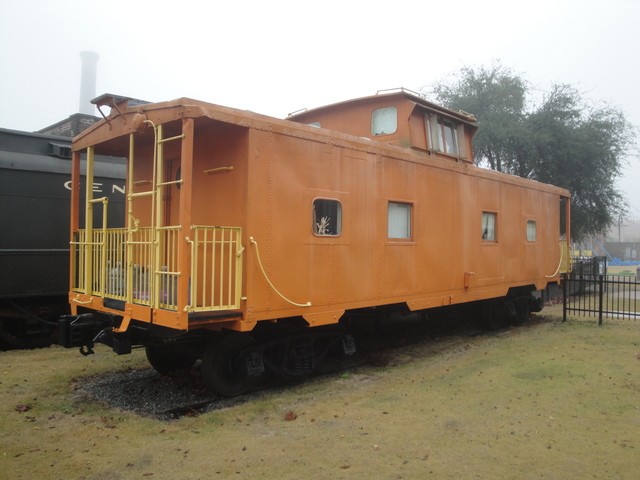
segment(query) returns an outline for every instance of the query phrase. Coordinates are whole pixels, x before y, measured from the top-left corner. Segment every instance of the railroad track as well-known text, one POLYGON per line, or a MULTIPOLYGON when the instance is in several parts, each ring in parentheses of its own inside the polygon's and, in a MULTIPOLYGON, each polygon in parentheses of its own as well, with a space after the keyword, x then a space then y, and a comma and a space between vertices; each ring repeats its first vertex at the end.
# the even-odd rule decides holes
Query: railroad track
MULTIPOLYGON (((223 398, 208 391, 202 384, 198 363, 188 371, 162 376, 151 368, 116 371, 78 379, 75 388, 80 401, 89 400, 138 414, 163 420, 173 420, 185 416, 193 416, 251 401, 279 388, 291 388, 291 382, 273 379, 260 383, 249 393, 233 398, 223 398)), ((403 320, 405 324, 403 329, 394 329, 392 323, 380 325, 356 334, 357 353, 352 357, 325 366, 320 372, 305 378, 306 381, 368 365, 373 367, 386 366, 393 355, 404 347, 422 342, 435 342, 457 334, 463 340, 485 333, 473 322, 452 322, 446 326, 440 325, 437 330, 425 328, 424 320, 408 318, 403 320)))

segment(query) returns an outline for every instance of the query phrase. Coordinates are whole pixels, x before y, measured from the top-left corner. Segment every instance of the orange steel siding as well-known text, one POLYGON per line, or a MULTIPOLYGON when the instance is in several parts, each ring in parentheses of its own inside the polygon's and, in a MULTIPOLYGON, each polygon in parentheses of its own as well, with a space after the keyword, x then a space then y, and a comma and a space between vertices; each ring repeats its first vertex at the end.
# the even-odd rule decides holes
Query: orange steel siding
POLYGON ((247 129, 230 125, 200 130, 196 132, 194 151, 192 202, 192 224, 197 225, 232 226, 243 226, 246 212, 246 179, 247 175, 248 133, 247 129), (222 170, 226 167, 232 167, 232 170, 222 170))
MULTIPOLYGON (((249 331, 257 321, 303 315, 313 326, 337 321, 346 309, 405 302, 413 309, 428 308, 505 295, 510 287, 533 285, 543 289, 559 262, 559 200, 564 190, 478 168, 443 155, 435 155, 288 122, 192 101, 194 106, 183 106, 181 100, 151 108, 147 114, 157 123, 166 118, 167 136, 187 133, 185 140, 165 143, 164 151, 165 180, 175 180, 179 166, 192 166, 191 172, 180 172, 189 182, 164 188, 164 225, 181 225, 179 255, 179 311, 172 316, 184 319, 183 309, 189 286, 191 225, 242 227, 243 284, 242 321, 224 324, 229 328, 249 331), (328 199, 339 201, 342 208, 342 230, 340 236, 318 236, 313 233, 313 200, 328 199), (388 202, 411 204, 411 238, 388 239, 388 202), (482 211, 497 214, 495 242, 481 240, 482 211), (526 240, 526 220, 536 221, 537 239, 533 243, 526 240), (258 264, 258 252, 270 282, 296 306, 281 297, 267 282, 258 264)), ((396 104, 385 98, 356 105, 350 104, 319 115, 335 127, 370 136, 372 109, 396 104), (359 115, 361 124, 351 121, 359 115)), ((110 127, 102 123, 76 138, 76 149, 123 134, 102 148, 126 156, 130 121, 121 117, 112 118, 110 127)), ((427 146, 423 110, 417 116, 412 101, 398 105, 398 141, 406 139, 418 150, 427 146)), ((152 134, 136 134, 135 180, 152 179, 152 134)), ((134 215, 143 226, 151 224, 151 199, 135 198, 134 215)), ((470 152, 474 126, 464 124, 466 150, 470 152)), ((139 311, 132 318, 147 321, 147 314, 139 311)), ((137 185, 135 192, 149 190, 149 186, 137 185)))
POLYGON ((252 320, 313 313, 325 309, 344 309, 414 300, 416 306, 435 306, 506 294, 509 287, 533 284, 544 287, 544 276, 555 272, 558 255, 558 195, 526 189, 494 179, 473 176, 478 169, 470 167, 464 173, 396 159, 386 156, 259 131, 252 131, 249 174, 247 234, 257 240, 268 275, 280 291, 297 303, 312 302, 309 308, 293 307, 269 289, 255 265, 253 247, 247 246, 247 313, 252 320), (343 204, 342 233, 339 237, 316 237, 310 228, 313 198, 337 199, 343 204), (396 240, 387 238, 387 201, 413 204, 412 240, 396 240), (497 243, 481 240, 481 219, 483 210, 497 213, 497 243), (526 242, 525 229, 528 216, 538 220, 538 238, 534 245, 526 242), (469 288, 464 287, 464 272, 473 272, 469 288))

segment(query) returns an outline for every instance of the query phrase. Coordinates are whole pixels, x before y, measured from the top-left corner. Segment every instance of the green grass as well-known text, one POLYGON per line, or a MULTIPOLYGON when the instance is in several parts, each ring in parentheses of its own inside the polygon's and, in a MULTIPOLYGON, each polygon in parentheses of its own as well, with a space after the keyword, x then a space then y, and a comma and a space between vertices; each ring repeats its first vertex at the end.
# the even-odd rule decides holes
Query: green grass
POLYGON ((539 321, 494 334, 443 337, 384 352, 388 360, 380 367, 365 366, 257 395, 251 401, 198 416, 165 423, 82 400, 74 393, 72 379, 120 368, 134 368, 146 364, 141 351, 129 357, 116 357, 105 348, 89 359, 56 347, 41 350, 0 353, 0 472, 8 478, 118 479, 141 478, 279 478, 283 479, 420 478, 519 478, 569 479, 599 478, 635 479, 640 468, 640 323, 612 319, 600 327, 592 319, 539 321), (16 411, 17 405, 28 405, 28 411, 16 411))
POLYGON ((607 274, 609 275, 632 276, 636 276, 638 267, 634 266, 635 267, 623 266, 607 266, 607 274))

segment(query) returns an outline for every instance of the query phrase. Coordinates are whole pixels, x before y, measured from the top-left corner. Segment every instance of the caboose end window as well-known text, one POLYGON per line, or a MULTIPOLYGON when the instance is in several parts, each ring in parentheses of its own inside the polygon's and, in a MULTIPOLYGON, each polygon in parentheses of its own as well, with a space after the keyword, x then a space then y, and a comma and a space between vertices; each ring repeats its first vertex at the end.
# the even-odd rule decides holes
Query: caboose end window
POLYGON ((393 134, 397 129, 397 111, 396 107, 388 107, 375 110, 372 114, 372 118, 371 131, 373 136, 393 134))
POLYGON ((497 239, 496 232, 497 214, 492 212, 482 212, 482 240, 491 242, 495 242, 497 239))
POLYGON ((336 200, 326 199, 315 199, 313 203, 313 233, 318 236, 337 236, 341 234, 342 224, 342 207, 340 202, 336 200))
POLYGON ((411 211, 412 205, 407 203, 389 202, 388 205, 388 238, 393 239, 412 239, 411 226, 411 211))

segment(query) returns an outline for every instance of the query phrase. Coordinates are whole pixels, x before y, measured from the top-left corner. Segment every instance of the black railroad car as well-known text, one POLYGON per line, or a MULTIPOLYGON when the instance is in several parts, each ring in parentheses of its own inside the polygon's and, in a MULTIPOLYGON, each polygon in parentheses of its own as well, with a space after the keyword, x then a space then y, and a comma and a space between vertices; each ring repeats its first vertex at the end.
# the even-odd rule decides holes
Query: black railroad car
MULTIPOLYGON (((4 129, 0 129, 0 226, 2 230, 0 237, 0 347, 28 347, 51 343, 58 315, 68 312, 67 294, 69 287, 69 223, 71 138, 4 129)), ((93 195, 97 197, 106 196, 114 207, 109 210, 109 224, 118 224, 123 222, 124 183, 125 170, 124 159, 102 158, 96 161, 93 195)))

